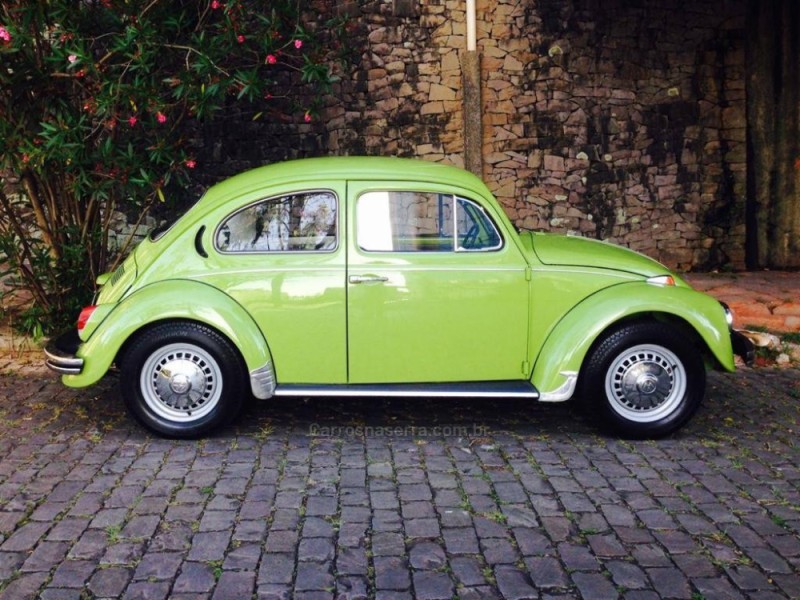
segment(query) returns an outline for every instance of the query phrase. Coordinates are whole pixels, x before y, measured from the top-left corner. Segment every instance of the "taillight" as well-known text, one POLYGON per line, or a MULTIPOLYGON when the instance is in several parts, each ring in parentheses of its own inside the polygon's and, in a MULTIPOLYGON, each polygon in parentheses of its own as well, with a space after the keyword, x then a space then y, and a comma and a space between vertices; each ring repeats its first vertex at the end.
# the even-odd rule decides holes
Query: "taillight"
POLYGON ((84 328, 97 306, 94 305, 83 308, 79 315, 77 323, 77 328, 79 332, 84 328))

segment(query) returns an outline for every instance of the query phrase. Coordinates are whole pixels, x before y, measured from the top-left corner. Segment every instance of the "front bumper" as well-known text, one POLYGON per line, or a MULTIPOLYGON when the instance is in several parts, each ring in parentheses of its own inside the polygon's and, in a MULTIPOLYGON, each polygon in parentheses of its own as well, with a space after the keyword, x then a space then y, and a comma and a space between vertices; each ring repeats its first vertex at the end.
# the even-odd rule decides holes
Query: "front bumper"
POLYGON ((734 354, 740 356, 747 365, 753 364, 755 357, 755 347, 752 341, 741 332, 731 328, 730 333, 731 341, 734 354))
POLYGON ((80 374, 83 368, 84 360, 76 356, 77 351, 81 343, 77 330, 71 330, 49 341, 44 350, 46 358, 45 365, 57 373, 71 375, 80 374))

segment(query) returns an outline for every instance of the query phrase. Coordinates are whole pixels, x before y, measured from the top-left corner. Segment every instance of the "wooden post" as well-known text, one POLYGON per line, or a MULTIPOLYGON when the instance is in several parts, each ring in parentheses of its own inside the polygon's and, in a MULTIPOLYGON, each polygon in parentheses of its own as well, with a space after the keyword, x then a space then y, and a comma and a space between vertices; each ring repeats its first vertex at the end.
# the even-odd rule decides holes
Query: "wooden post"
POLYGON ((467 50, 462 55, 464 137, 464 154, 465 168, 479 177, 483 177, 482 142, 481 74, 480 57, 476 50, 471 51, 467 50))

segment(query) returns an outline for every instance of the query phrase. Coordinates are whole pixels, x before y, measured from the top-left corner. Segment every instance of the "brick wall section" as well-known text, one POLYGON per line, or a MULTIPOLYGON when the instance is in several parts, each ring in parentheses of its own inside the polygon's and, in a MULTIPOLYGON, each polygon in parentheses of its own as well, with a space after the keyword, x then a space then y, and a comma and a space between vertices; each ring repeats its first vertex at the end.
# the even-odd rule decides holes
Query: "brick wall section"
POLYGON ((353 40, 361 45, 361 60, 357 63, 352 80, 345 80, 337 93, 333 103, 321 116, 328 130, 328 149, 331 154, 373 154, 419 157, 463 166, 463 125, 459 49, 465 48, 463 0, 448 0, 444 2, 419 3, 408 17, 406 11, 394 11, 392 2, 376 1, 361 4, 356 17, 361 23, 361 40, 353 40))
POLYGON ((483 40, 487 86, 485 140, 486 176, 492 180, 512 219, 525 228, 575 232, 621 243, 682 269, 731 263, 743 266, 745 169, 743 3, 606 0, 540 0, 536 3, 484 5, 483 19, 493 25, 483 40))
MULTIPOLYGON (((482 65, 484 178, 514 222, 524 229, 579 233, 624 244, 680 269, 705 269, 728 265, 743 269, 745 173, 744 56, 744 0, 478 0, 478 44, 482 65)), ((465 48, 465 0, 373 0, 365 2, 339 2, 358 25, 353 35, 354 69, 344 75, 318 122, 288 126, 269 118, 253 123, 246 114, 234 128, 235 114, 225 123, 207 127, 202 155, 210 179, 265 162, 321 154, 370 154, 411 156, 463 166, 463 125, 460 54, 465 48)), ((320 10, 336 10, 334 3, 320 2, 320 10)))

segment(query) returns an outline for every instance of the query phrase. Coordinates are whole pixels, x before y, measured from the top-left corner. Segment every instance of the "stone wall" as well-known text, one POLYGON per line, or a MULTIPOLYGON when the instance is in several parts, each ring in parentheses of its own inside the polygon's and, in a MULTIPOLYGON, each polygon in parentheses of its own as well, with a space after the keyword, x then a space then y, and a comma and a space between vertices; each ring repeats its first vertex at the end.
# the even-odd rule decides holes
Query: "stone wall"
MULTIPOLYGON (((482 63, 483 176, 516 224, 525 229, 578 233, 627 245, 681 270, 744 266, 745 127, 744 70, 744 0, 493 0, 478 0, 478 48, 482 63)), ((463 166, 464 156, 461 56, 465 45, 465 0, 374 0, 363 2, 318 3, 320 10, 349 11, 355 25, 352 42, 355 61, 316 122, 309 125, 230 118, 238 123, 209 126, 201 154, 211 179, 252 166, 286 158, 326 154, 370 154, 411 156, 463 166)))

